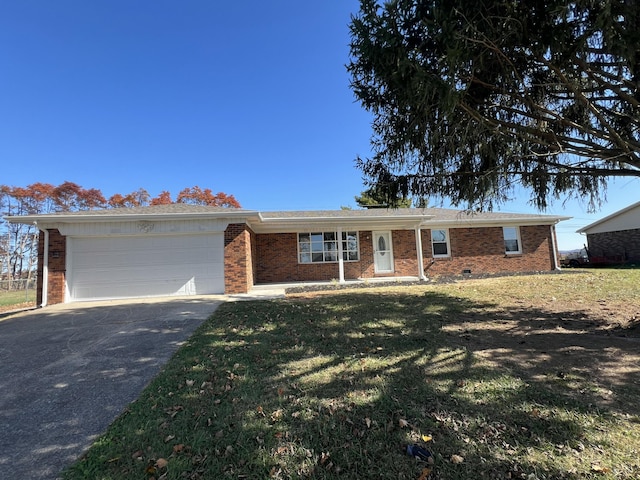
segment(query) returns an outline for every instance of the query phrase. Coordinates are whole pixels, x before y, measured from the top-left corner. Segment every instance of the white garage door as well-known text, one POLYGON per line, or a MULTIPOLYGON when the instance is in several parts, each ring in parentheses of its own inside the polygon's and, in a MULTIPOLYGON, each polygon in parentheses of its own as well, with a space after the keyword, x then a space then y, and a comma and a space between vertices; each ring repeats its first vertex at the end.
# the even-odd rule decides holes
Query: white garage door
POLYGON ((224 234, 217 233, 202 235, 152 235, 99 238, 84 238, 74 237, 69 239, 69 261, 67 276, 70 300, 82 300, 155 296, 224 293, 224 234))

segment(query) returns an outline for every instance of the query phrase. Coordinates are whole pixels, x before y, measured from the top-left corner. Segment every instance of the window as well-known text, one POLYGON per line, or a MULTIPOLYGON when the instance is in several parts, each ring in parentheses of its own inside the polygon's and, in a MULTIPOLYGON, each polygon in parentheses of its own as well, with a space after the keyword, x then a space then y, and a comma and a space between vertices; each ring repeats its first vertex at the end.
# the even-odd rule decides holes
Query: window
POLYGON ((503 233, 505 252, 507 254, 517 254, 521 253, 521 244, 519 232, 519 227, 503 227, 503 233))
POLYGON ((443 229, 431 229, 431 237, 432 249, 433 257, 448 257, 449 255, 448 234, 447 230, 443 229))
MULTIPOLYGON (((312 263, 337 262, 339 253, 338 235, 337 232, 314 232, 310 233, 298 233, 298 256, 300 263, 312 263)), ((359 259, 358 248, 358 239, 357 232, 342 232, 342 256, 344 261, 356 261, 359 259)))

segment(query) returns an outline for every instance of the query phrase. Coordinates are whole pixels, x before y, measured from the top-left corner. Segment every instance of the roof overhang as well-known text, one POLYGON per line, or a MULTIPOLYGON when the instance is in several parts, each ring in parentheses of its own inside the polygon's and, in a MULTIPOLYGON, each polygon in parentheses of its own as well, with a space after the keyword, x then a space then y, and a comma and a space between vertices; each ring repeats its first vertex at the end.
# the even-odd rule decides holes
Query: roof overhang
POLYGON ((249 225, 255 233, 283 233, 298 232, 302 230, 322 230, 342 228, 344 230, 387 230, 414 229, 420 227, 433 218, 433 215, 395 215, 391 216, 387 215, 374 216, 370 215, 360 217, 352 215, 336 216, 302 216, 270 218, 258 213, 257 217, 249 219, 249 225))
POLYGON ((176 221, 199 220, 225 220, 231 223, 236 222, 244 222, 250 217, 257 215, 257 212, 244 210, 237 212, 231 209, 227 211, 201 212, 157 213, 118 213, 115 208, 107 214, 95 213, 99 211, 76 212, 69 214, 50 214, 15 216, 8 216, 4 217, 7 222, 19 224, 35 224, 41 229, 57 228, 62 225, 89 223, 139 222, 144 221, 176 221))
POLYGON ((491 227, 500 227, 508 225, 526 226, 545 225, 554 225, 562 221, 573 218, 569 216, 544 216, 537 217, 504 217, 500 219, 490 219, 476 218, 449 220, 437 220, 429 224, 429 228, 468 228, 491 227))
POLYGON ((174 222, 214 220, 230 223, 246 223, 255 233, 285 233, 305 231, 341 230, 403 230, 421 228, 468 228, 513 226, 552 225, 571 218, 567 216, 535 215, 502 215, 498 218, 481 214, 459 212, 453 217, 437 218, 440 216, 428 213, 404 213, 400 211, 386 211, 378 213, 370 211, 293 212, 277 215, 251 210, 235 209, 199 210, 195 209, 180 211, 162 211, 121 209, 92 211, 4 217, 9 223, 34 224, 40 229, 50 229, 90 223, 103 224, 122 222, 174 222))

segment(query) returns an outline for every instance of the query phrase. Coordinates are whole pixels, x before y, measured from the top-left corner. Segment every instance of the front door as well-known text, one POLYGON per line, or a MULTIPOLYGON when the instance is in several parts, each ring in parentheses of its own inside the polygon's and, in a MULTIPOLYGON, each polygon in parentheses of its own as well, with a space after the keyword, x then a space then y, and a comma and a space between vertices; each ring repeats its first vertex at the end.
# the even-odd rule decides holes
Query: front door
POLYGON ((375 273, 388 273, 393 272, 393 256, 391 240, 391 232, 373 232, 373 239, 374 261, 374 267, 375 273))

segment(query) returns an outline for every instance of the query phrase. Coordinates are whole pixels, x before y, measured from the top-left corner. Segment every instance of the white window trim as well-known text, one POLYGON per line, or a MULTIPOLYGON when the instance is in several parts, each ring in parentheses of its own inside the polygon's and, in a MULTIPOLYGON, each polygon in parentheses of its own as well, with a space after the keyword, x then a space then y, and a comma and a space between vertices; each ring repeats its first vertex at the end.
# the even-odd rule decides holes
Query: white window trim
MULTIPOLYGON (((311 231, 296 232, 297 256, 297 262, 299 265, 328 264, 336 264, 342 261, 351 263, 360 261, 361 256, 360 253, 360 244, 359 231, 355 230, 344 230, 340 229, 335 231, 331 230, 311 231), (336 260, 324 260, 321 262, 301 262, 300 235, 305 234, 310 235, 314 233, 320 233, 324 236, 325 233, 334 233, 339 240, 335 240, 338 244, 338 249, 336 250, 337 258, 336 260), (342 235, 348 236, 351 233, 355 234, 357 245, 355 252, 357 253, 357 259, 353 260, 348 259, 344 260, 341 256, 342 253, 347 253, 355 250, 342 249, 342 235)), ((324 250, 323 252, 323 258, 324 256, 324 250)), ((307 252, 311 254, 313 252, 307 252)))
POLYGON ((506 255, 522 255, 522 243, 520 230, 520 226, 502 226, 503 236, 503 247, 506 255), (505 234, 505 228, 514 228, 516 233, 516 238, 518 245, 518 251, 507 251, 504 242, 506 241, 505 234))
MULTIPOLYGON (((449 229, 443 228, 430 228, 431 246, 431 252, 433 258, 449 258, 451 255, 450 240, 449 229), (447 254, 435 254, 434 248, 433 231, 436 230, 440 230, 445 232, 445 241, 447 249, 447 254)), ((434 242, 437 243, 444 243, 442 242, 434 242)))

